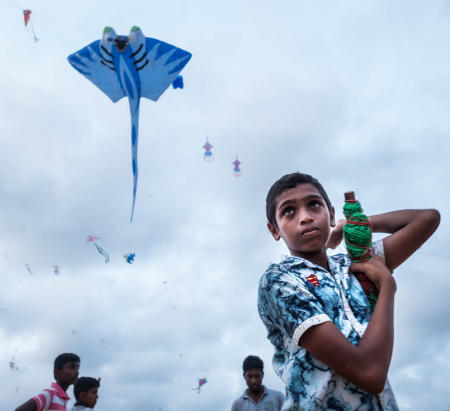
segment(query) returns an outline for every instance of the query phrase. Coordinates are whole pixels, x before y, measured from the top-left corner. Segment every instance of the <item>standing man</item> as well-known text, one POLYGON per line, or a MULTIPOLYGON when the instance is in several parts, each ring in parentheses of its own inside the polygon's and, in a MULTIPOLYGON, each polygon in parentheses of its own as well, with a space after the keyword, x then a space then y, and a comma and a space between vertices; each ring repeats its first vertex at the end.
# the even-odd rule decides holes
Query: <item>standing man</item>
POLYGON ((243 361, 243 375, 248 387, 244 392, 242 396, 235 400, 230 411, 280 411, 285 398, 285 397, 281 392, 266 388, 262 383, 264 373, 263 370, 263 361, 257 356, 250 355, 243 361))

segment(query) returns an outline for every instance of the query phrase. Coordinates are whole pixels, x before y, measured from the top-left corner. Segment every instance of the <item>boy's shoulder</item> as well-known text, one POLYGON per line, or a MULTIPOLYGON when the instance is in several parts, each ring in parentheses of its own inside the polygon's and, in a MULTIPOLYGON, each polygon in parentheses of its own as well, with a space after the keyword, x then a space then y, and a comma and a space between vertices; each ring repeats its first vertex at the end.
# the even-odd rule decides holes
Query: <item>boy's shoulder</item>
MULTIPOLYGON (((303 272, 318 271, 328 271, 323 268, 304 258, 295 256, 286 256, 278 263, 271 263, 267 268, 261 277, 260 282, 268 279, 269 278, 278 277, 291 274, 296 275, 303 272)), ((349 266, 351 262, 348 254, 340 253, 337 254, 329 255, 328 260, 330 264, 330 271, 334 268, 339 268, 349 266)))
POLYGON ((65 407, 66 402, 71 398, 67 394, 57 383, 53 382, 49 387, 44 389, 38 394, 32 398, 36 403, 39 410, 47 405, 50 410, 53 405, 61 406, 65 407))

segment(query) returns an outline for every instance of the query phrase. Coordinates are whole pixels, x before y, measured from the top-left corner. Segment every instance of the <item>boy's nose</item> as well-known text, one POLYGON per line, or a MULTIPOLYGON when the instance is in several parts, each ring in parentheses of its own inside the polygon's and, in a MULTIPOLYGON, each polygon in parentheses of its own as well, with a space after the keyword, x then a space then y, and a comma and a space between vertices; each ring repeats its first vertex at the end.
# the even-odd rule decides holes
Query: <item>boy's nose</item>
POLYGON ((310 223, 313 219, 311 215, 307 212, 301 212, 299 215, 299 224, 306 224, 310 223))

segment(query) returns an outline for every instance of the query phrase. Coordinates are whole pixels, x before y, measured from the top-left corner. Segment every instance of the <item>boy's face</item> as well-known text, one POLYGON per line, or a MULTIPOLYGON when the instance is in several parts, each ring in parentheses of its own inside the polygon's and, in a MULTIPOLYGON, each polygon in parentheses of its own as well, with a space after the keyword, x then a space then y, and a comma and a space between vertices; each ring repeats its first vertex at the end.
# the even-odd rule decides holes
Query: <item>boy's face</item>
POLYGON ((244 373, 244 377, 248 386, 249 391, 253 393, 259 393, 261 389, 263 376, 264 375, 262 370, 258 369, 250 369, 244 373))
POLYGON ((326 246, 330 232, 330 226, 335 226, 334 217, 334 209, 329 210, 322 196, 315 186, 311 184, 306 183, 298 185, 294 188, 283 191, 276 199, 276 212, 275 216, 277 225, 268 223, 268 227, 275 240, 283 239, 290 251, 292 255, 307 258, 315 254, 322 252, 326 252, 326 246))
POLYGON ((68 361, 63 366, 61 370, 56 369, 54 373, 55 373, 55 379, 60 385, 64 386, 68 386, 74 384, 78 378, 80 362, 68 361))
POLYGON ((83 402, 82 403, 90 408, 94 408, 96 404, 98 397, 98 387, 93 387, 95 388, 92 388, 86 392, 80 392, 80 402, 83 402))

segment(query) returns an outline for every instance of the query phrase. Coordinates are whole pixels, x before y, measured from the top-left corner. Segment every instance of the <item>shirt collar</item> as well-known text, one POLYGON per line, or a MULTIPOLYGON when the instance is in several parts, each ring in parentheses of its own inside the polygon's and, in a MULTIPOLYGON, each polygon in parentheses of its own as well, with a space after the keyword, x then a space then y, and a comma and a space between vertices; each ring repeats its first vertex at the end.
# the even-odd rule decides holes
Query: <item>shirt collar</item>
MULTIPOLYGON (((326 269, 308 260, 301 257, 295 256, 287 256, 280 264, 288 271, 295 268, 313 268, 311 269, 327 272, 326 269)), ((334 274, 338 271, 342 270, 342 268, 350 266, 351 262, 349 257, 345 254, 336 254, 327 256, 330 272, 334 274)))
POLYGON ((66 392, 62 389, 60 385, 56 383, 52 383, 51 386, 52 388, 56 390, 56 393, 58 397, 64 400, 70 400, 70 398, 66 392))
MULTIPOLYGON (((250 397, 249 397, 248 393, 248 389, 246 389, 243 394, 242 397, 243 398, 250 399, 254 400, 250 397)), ((260 398, 260 399, 262 398, 268 393, 265 386, 263 385, 262 384, 263 392, 260 398)))

